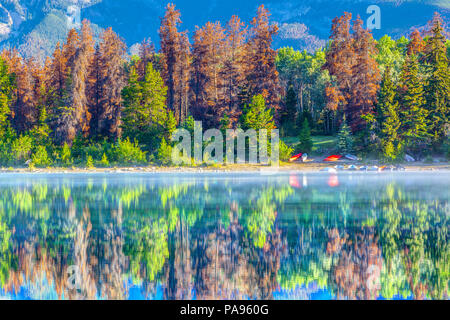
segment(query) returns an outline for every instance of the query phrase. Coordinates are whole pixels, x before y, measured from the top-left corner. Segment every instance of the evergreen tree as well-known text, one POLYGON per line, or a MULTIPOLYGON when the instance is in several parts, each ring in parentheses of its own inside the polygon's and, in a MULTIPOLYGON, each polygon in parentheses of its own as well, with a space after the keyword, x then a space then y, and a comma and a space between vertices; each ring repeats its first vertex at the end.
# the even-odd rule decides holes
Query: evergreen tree
POLYGON ((172 111, 170 110, 168 110, 167 119, 165 126, 165 133, 164 135, 167 141, 171 141, 172 135, 177 128, 177 124, 176 119, 172 111))
POLYGON ((226 134, 226 130, 229 129, 230 129, 231 123, 229 116, 226 114, 225 113, 220 122, 220 129, 224 137, 226 134))
MULTIPOLYGON (((139 81, 135 67, 131 67, 128 85, 122 91, 123 102, 122 121, 123 134, 132 140, 136 139, 140 142, 146 145, 149 150, 153 150, 157 148, 162 135, 165 135, 165 129, 169 126, 174 127, 173 118, 170 118, 165 105, 167 89, 158 71, 154 69, 150 63, 146 69, 146 73, 144 81, 139 81)), ((173 132, 173 127, 168 129, 173 132)))
POLYGON ((346 119, 345 115, 344 117, 341 126, 341 127, 338 133, 338 146, 339 152, 348 154, 353 152, 354 141, 351 129, 348 125, 346 119))
POLYGON ((416 56, 409 56, 406 60, 402 76, 402 85, 404 92, 401 97, 401 116, 402 126, 401 131, 405 138, 406 142, 406 146, 414 152, 417 152, 426 150, 429 144, 429 138, 428 127, 429 123, 428 118, 428 111, 425 106, 425 94, 422 80, 419 76, 419 65, 416 56))
POLYGON ((309 121, 305 118, 302 125, 299 135, 299 139, 300 143, 299 142, 300 151, 304 153, 308 153, 312 151, 313 143, 313 142, 311 138, 311 133, 309 123, 309 121))
POLYGON ((0 139, 3 138, 8 126, 11 111, 10 107, 12 96, 13 84, 11 76, 8 71, 8 68, 3 59, 0 58, 0 139))
POLYGON ((32 165, 36 166, 37 167, 44 167, 48 166, 52 164, 52 162, 48 154, 46 147, 42 145, 38 145, 35 152, 33 154, 31 159, 32 161, 32 165))
POLYGON ((161 164, 166 165, 170 164, 171 163, 172 155, 172 149, 170 145, 170 144, 167 143, 164 137, 161 140, 159 150, 158 148, 158 152, 157 157, 161 164))
POLYGON ((68 166, 73 164, 71 149, 66 142, 64 144, 61 151, 61 161, 64 166, 68 166))
POLYGON ((129 73, 128 80, 128 85, 123 88, 122 93, 123 104, 122 117, 122 124, 123 136, 128 137, 134 139, 139 130, 137 126, 140 119, 138 115, 134 111, 139 109, 142 102, 142 90, 139 79, 139 76, 134 66, 132 66, 129 73))
POLYGON ((387 68, 384 74, 379 97, 378 106, 378 120, 380 131, 381 147, 384 157, 394 162, 403 152, 403 138, 400 133, 400 129, 401 125, 399 111, 399 104, 396 98, 395 86, 392 80, 390 68, 387 68))
POLYGON ((86 167, 87 169, 91 169, 94 168, 94 161, 92 156, 90 155, 86 155, 86 167))
POLYGON ((262 129, 266 129, 268 130, 275 129, 275 124, 273 118, 272 110, 266 107, 266 104, 263 95, 255 95, 252 99, 251 103, 247 106, 244 114, 242 120, 242 126, 244 130, 251 129, 259 130, 262 129))
POLYGON ((297 95, 295 91, 294 86, 290 83, 287 91, 283 110, 282 110, 280 118, 280 123, 283 130, 285 136, 289 136, 293 134, 296 130, 297 110, 297 95))
POLYGON ((429 114, 428 119, 430 122, 430 128, 429 132, 432 137, 434 146, 439 147, 443 142, 446 137, 445 135, 446 125, 448 124, 450 108, 450 72, 446 49, 446 40, 443 34, 442 20, 435 18, 432 23, 431 35, 427 40, 425 51, 426 70, 428 78, 424 89, 426 93, 426 106, 429 114))
POLYGON ((107 157, 105 153, 103 153, 102 158, 100 161, 100 165, 103 167, 108 167, 110 165, 107 157))
POLYGON ((48 117, 47 113, 46 108, 47 107, 43 106, 40 111, 39 119, 38 122, 35 126, 31 131, 31 134, 34 139, 35 143, 38 145, 43 145, 47 146, 51 144, 51 131, 47 122, 48 122, 48 117))

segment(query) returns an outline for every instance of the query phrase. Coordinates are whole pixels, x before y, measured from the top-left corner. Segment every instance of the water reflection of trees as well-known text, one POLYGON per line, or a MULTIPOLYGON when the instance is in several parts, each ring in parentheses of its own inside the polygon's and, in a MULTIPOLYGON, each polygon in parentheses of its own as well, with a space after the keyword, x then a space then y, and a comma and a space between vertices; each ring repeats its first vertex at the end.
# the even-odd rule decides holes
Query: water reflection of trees
POLYGON ((25 286, 31 298, 108 299, 129 298, 130 287, 137 287, 145 298, 186 299, 235 299, 244 298, 273 299, 275 292, 289 293, 299 289, 315 287, 328 290, 332 297, 347 299, 364 299, 404 297, 446 299, 449 295, 448 202, 441 200, 417 200, 417 195, 400 184, 391 184, 361 195, 341 186, 338 191, 311 186, 303 189, 293 189, 281 178, 253 185, 236 181, 190 180, 158 182, 132 180, 118 184, 107 180, 78 184, 71 180, 54 183, 38 182, 0 188, 0 283, 4 293, 17 294, 25 286), (72 281, 70 267, 76 266, 81 281, 72 281))

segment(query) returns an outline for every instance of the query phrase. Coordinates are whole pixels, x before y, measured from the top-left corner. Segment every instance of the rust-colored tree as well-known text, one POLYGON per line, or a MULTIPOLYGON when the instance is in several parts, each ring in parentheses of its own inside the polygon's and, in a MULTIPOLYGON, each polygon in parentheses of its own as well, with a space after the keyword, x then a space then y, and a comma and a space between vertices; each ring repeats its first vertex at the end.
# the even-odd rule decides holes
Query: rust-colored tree
POLYGON ((330 110, 337 111, 341 114, 345 114, 353 131, 355 132, 364 129, 366 123, 362 116, 373 113, 374 107, 376 101, 380 78, 381 78, 375 58, 376 52, 375 42, 370 31, 363 28, 363 21, 359 18, 354 22, 353 31, 353 35, 350 31, 352 14, 346 12, 344 15, 333 20, 330 48, 327 50, 324 68, 327 69, 332 77, 332 81, 326 89, 327 105, 330 110))
POLYGON ((23 133, 32 128, 37 119, 36 98, 34 94, 34 80, 30 69, 27 62, 21 58, 17 50, 6 50, 8 51, 3 51, 2 56, 8 67, 9 72, 13 75, 15 85, 14 88, 11 112, 12 117, 11 121, 13 128, 19 133, 23 133))
POLYGON ((180 16, 180 12, 175 9, 175 4, 168 4, 166 8, 166 12, 164 17, 161 22, 159 33, 161 41, 161 52, 162 54, 160 63, 163 78, 168 89, 167 96, 167 102, 169 109, 173 111, 176 119, 178 123, 183 122, 187 114, 188 88, 189 57, 190 55, 189 48, 189 44, 186 33, 178 32, 178 26, 181 22, 180 16))
POLYGON ((121 92, 125 83, 125 76, 123 68, 123 56, 126 51, 126 45, 112 29, 108 28, 101 36, 101 41, 98 48, 95 53, 92 61, 89 79, 89 95, 91 120, 90 123, 92 137, 97 137, 102 136, 114 139, 120 137, 121 133, 120 121, 121 113, 121 92))
POLYGON ((144 39, 140 45, 139 50, 139 60, 137 63, 136 70, 139 76, 139 81, 144 81, 147 70, 149 63, 156 64, 155 52, 155 48, 153 44, 150 40, 146 39, 144 39))
POLYGON ((225 31, 219 22, 214 23, 208 22, 204 27, 196 29, 193 46, 192 83, 191 85, 192 95, 193 114, 196 119, 203 121, 205 127, 216 127, 219 123, 222 112, 221 108, 223 104, 223 77, 220 76, 223 64, 224 50, 225 31))
POLYGON ((334 84, 330 84, 326 91, 328 99, 329 97, 328 105, 333 109, 342 111, 350 98, 350 90, 353 67, 355 59, 355 54, 353 46, 353 40, 350 31, 352 14, 346 12, 343 16, 334 18, 332 25, 330 47, 326 54, 326 62, 323 69, 327 69, 334 80, 334 84))
POLYGON ((245 78, 244 71, 244 53, 247 30, 244 23, 237 16, 233 16, 227 25, 226 34, 223 66, 221 76, 224 80, 224 113, 226 113, 229 118, 231 127, 234 127, 240 116, 239 101, 239 89, 243 86, 245 78))
MULTIPOLYGON (((280 107, 280 94, 281 90, 278 72, 275 65, 276 52, 272 47, 273 36, 278 32, 278 27, 269 21, 270 13, 262 4, 257 10, 257 14, 251 22, 250 36, 246 45, 245 62, 246 60, 245 69, 246 79, 250 97, 259 94, 263 95, 269 107, 277 111, 280 107)), ((246 102, 244 100, 241 104, 246 102)))
POLYGON ((354 24, 353 42, 353 46, 355 54, 355 62, 352 69, 351 90, 350 89, 351 97, 346 112, 347 118, 351 127, 354 132, 365 129, 366 122, 362 116, 374 113, 374 109, 377 102, 377 95, 381 78, 377 63, 375 59, 376 49, 375 41, 370 31, 363 28, 363 21, 358 17, 354 24))
POLYGON ((53 76, 48 79, 48 87, 52 89, 49 98, 51 109, 51 121, 55 142, 58 144, 68 143, 70 145, 79 133, 87 136, 89 132, 89 128, 90 114, 88 110, 88 102, 86 85, 90 67, 94 51, 94 43, 92 33, 89 22, 84 20, 80 34, 74 29, 70 30, 67 39, 67 41, 62 50, 58 47, 55 51, 52 63, 50 69, 53 76))
POLYGON ((410 37, 410 41, 407 46, 407 54, 410 55, 416 55, 422 53, 424 49, 425 45, 425 43, 420 33, 416 28, 411 34, 410 37))
POLYGON ((176 68, 177 75, 177 79, 179 79, 177 90, 175 90, 175 100, 177 103, 177 108, 179 111, 179 122, 182 124, 189 114, 189 85, 191 65, 191 59, 190 45, 188 37, 186 32, 181 34, 180 41, 180 50, 179 61, 176 68))

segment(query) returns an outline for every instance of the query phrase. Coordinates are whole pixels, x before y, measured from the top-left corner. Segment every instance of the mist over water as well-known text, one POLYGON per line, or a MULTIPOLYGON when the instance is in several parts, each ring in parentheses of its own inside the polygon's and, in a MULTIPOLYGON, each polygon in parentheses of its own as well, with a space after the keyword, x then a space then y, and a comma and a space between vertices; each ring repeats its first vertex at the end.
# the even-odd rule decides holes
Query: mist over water
POLYGON ((280 173, 271 177, 254 173, 64 174, 0 174, 0 297, 12 299, 449 299, 449 228, 450 171, 433 172, 365 173, 280 173))

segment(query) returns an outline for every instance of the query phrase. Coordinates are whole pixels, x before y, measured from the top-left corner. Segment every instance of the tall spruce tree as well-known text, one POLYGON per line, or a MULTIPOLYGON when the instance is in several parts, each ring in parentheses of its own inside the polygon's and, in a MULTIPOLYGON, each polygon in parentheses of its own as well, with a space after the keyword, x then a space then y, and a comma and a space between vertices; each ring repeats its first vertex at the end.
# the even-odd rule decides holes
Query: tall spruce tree
POLYGON ((261 95, 255 95, 252 99, 251 103, 245 108, 245 112, 242 118, 242 125, 243 129, 256 129, 254 130, 266 129, 268 130, 275 129, 275 123, 273 119, 272 109, 268 108, 265 101, 264 97, 261 95))
POLYGON ((45 105, 44 107, 43 105, 40 110, 39 119, 34 128, 30 131, 31 135, 34 139, 35 144, 37 145, 46 146, 51 145, 51 131, 48 124, 48 116, 45 105))
POLYGON ((342 122, 341 127, 338 133, 338 146, 339 152, 348 154, 353 152, 354 142, 354 140, 351 129, 347 123, 347 121, 345 116, 345 114, 342 122))
POLYGON ((425 91, 424 92, 423 82, 419 74, 419 64, 416 56, 412 55, 407 58, 401 75, 402 81, 401 85, 403 88, 401 99, 401 120, 402 124, 401 131, 405 138, 407 148, 414 152, 421 152, 427 150, 429 146, 429 138, 428 127, 429 123, 428 116, 429 112, 426 108, 425 91))
MULTIPOLYGON (((128 84, 122 91, 123 102, 122 121, 123 135, 130 138, 131 140, 136 139, 141 143, 146 145, 148 150, 152 151, 156 149, 165 133, 167 126, 173 126, 173 119, 169 118, 169 114, 165 104, 166 100, 167 89, 158 71, 154 69, 150 62, 146 68, 145 80, 140 81, 135 67, 131 67, 128 84)), ((168 129, 173 131, 173 128, 168 129)))
POLYGON ((403 138, 400 131, 401 126, 399 110, 399 103, 396 98, 395 86, 392 80, 389 66, 385 71, 382 81, 378 104, 378 119, 380 131, 380 143, 382 152, 385 158, 394 161, 399 158, 403 151, 403 138))
POLYGON ((437 148, 442 144, 445 138, 446 125, 448 125, 450 108, 450 76, 449 61, 447 57, 446 39, 443 33, 442 20, 438 18, 434 18, 432 24, 431 36, 427 40, 425 51, 426 53, 425 57, 427 77, 427 81, 425 87, 428 116, 430 123, 430 133, 432 137, 434 147, 437 148))
POLYGON ((124 137, 129 137, 133 140, 139 132, 138 124, 141 120, 140 115, 135 111, 141 109, 142 99, 142 91, 141 84, 139 80, 139 76, 135 67, 133 65, 129 71, 128 80, 128 84, 123 88, 122 93, 123 104, 122 117, 122 128, 124 137))
POLYGON ((305 118, 301 127, 299 135, 299 139, 300 143, 299 142, 300 151, 304 153, 312 152, 313 142, 311 137, 311 133, 308 119, 305 118))
POLYGON ((11 112, 10 105, 11 105, 13 85, 13 80, 9 72, 6 64, 2 58, 0 58, 0 139, 2 139, 7 129, 11 112))
POLYGON ((297 94, 292 83, 289 83, 287 91, 283 108, 281 111, 280 121, 281 127, 283 131, 284 136, 292 136, 295 131, 296 133, 297 109, 297 94))

